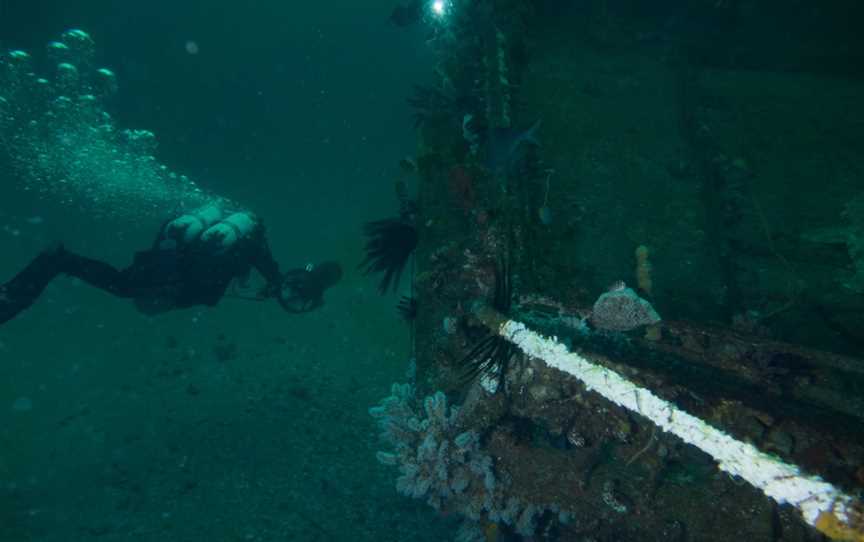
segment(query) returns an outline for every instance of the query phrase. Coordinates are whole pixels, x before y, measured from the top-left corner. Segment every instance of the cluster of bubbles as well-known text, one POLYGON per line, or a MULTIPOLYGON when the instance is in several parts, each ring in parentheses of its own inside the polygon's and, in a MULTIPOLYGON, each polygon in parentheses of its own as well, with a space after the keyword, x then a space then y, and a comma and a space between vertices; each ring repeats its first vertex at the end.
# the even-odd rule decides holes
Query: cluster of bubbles
POLYGON ((216 202, 218 198, 201 190, 193 181, 168 169, 155 158, 156 139, 153 133, 145 130, 119 129, 106 110, 106 100, 117 92, 116 77, 112 70, 94 65, 95 47, 92 38, 83 30, 67 30, 58 40, 48 44, 46 58, 50 71, 45 77, 38 74, 35 60, 26 51, 14 50, 0 55, 0 152, 5 153, 17 175, 29 190, 34 190, 50 198, 85 208, 100 214, 136 217, 175 212, 216 202))

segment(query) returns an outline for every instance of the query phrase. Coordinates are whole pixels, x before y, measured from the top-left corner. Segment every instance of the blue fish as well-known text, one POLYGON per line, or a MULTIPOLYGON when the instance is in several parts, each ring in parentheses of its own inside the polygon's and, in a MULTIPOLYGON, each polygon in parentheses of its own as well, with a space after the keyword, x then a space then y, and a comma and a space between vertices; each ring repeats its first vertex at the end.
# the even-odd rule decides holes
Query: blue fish
POLYGON ((523 155, 519 152, 526 146, 541 146, 536 134, 541 124, 541 119, 537 119, 528 129, 520 130, 512 127, 506 128, 498 128, 490 130, 487 147, 485 166, 494 173, 506 173, 516 164, 523 155))

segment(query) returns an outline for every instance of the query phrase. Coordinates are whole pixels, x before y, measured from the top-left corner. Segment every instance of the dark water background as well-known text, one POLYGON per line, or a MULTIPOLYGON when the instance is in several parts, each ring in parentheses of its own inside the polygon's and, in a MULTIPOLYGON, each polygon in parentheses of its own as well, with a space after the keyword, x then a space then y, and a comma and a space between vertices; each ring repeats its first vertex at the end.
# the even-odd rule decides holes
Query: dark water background
MULTIPOLYGON (((379 298, 372 283, 352 271, 362 256, 361 223, 394 210, 393 184, 399 158, 414 151, 412 121, 405 99, 414 83, 428 77, 430 62, 421 31, 399 31, 387 23, 391 2, 113 2, 4 1, 0 3, 0 45, 41 55, 47 43, 69 28, 84 28, 95 39, 99 62, 117 72, 120 90, 110 107, 118 126, 152 130, 160 141, 159 160, 208 189, 233 198, 258 212, 268 224, 273 252, 285 267, 326 259, 338 259, 349 272, 322 310, 304 317, 288 317, 274 305, 225 300, 216 310, 190 310, 151 320, 138 315, 130 304, 65 279, 55 281, 34 307, 0 332, 0 541, 37 540, 431 540, 447 526, 422 505, 396 496, 391 473, 374 460, 378 434, 366 412, 404 372, 408 351, 406 329, 396 320, 392 298, 379 298), (15 411, 12 404, 23 397, 32 402, 31 410, 15 411), (187 40, 198 44, 198 55, 186 52, 187 40)), ((75 250, 125 266, 133 251, 149 244, 160 220, 98 219, 76 205, 66 206, 26 193, 18 179, 0 172, 0 276, 10 276, 48 243, 59 239, 75 250)))

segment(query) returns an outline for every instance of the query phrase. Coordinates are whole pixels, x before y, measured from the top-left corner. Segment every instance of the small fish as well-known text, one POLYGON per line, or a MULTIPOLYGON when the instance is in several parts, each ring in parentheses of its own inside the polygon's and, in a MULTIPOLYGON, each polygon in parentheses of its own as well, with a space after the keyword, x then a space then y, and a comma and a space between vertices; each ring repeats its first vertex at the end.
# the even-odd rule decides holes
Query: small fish
POLYGON ((514 128, 498 128, 490 131, 487 146, 486 165, 489 170, 496 173, 509 171, 520 157, 519 151, 526 145, 539 147, 541 145, 536 135, 542 120, 538 119, 528 129, 522 130, 514 128))

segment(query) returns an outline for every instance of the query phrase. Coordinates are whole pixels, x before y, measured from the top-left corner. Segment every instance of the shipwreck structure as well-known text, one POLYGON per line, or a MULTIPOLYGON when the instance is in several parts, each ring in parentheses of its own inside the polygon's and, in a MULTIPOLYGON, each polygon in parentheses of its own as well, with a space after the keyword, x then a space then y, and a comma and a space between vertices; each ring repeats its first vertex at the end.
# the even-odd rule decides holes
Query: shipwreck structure
POLYGON ((864 80, 852 51, 859 36, 822 32, 860 6, 842 1, 813 14, 806 29, 780 3, 688 1, 672 7, 636 2, 597 0, 575 2, 455 1, 436 3, 426 16, 437 61, 435 86, 419 88, 414 96, 420 145, 409 169, 416 171, 417 197, 400 219, 404 252, 411 251, 413 298, 402 303, 415 331, 416 377, 373 410, 393 448, 378 458, 400 469, 399 491, 466 517, 465 540, 819 540, 864 540, 864 356, 864 195, 861 166, 864 80), (770 18, 798 38, 768 37, 759 22, 770 18))

